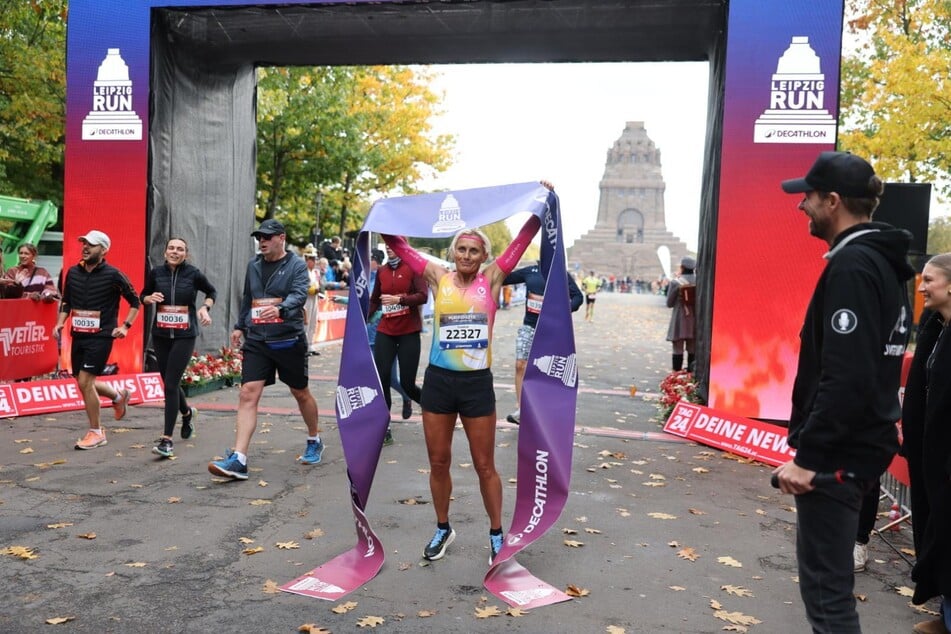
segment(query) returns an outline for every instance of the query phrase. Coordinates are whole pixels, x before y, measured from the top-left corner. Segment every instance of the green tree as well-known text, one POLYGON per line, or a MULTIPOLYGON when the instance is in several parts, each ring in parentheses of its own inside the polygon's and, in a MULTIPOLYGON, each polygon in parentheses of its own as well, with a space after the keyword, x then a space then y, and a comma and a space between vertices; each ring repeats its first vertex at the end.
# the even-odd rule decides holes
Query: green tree
POLYGON ((316 221, 322 234, 344 235, 360 227, 373 199, 388 193, 417 193, 415 184, 427 170, 442 170, 449 166, 452 137, 431 135, 430 119, 438 113, 439 97, 428 88, 428 71, 396 66, 378 67, 269 68, 259 70, 258 217, 273 217, 277 212, 288 225, 293 241, 306 241, 316 221), (316 217, 319 199, 319 222, 316 217))
POLYGON ((870 158, 883 179, 910 182, 936 182, 944 196, 951 193, 951 49, 951 3, 947 0, 850 0, 847 7, 848 27, 860 43, 855 53, 843 59, 841 97, 843 120, 838 143, 841 148, 870 158))
POLYGON ((22 197, 50 199, 61 207, 63 198, 65 71, 65 35, 68 0, 0 0, 0 193, 22 197))
POLYGON ((928 252, 932 254, 946 253, 951 252, 951 218, 947 217, 934 218, 929 224, 928 235, 928 252))

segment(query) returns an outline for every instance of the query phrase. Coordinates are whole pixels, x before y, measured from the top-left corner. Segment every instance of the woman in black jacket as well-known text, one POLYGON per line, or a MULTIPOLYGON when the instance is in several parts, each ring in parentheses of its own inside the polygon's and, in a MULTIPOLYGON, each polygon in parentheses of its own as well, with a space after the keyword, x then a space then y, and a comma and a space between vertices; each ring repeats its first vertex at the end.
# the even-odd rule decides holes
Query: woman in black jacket
POLYGON ((928 634, 947 634, 951 629, 951 335, 946 334, 951 318, 951 252, 933 257, 924 267, 918 291, 923 295, 925 308, 932 312, 920 328, 914 359, 909 374, 904 397, 902 418, 903 436, 902 453, 908 460, 911 479, 913 527, 917 561, 911 575, 916 584, 913 602, 921 605, 933 597, 942 596, 941 618, 916 624, 913 631, 928 634))
POLYGON ((178 413, 182 414, 181 438, 188 440, 193 434, 196 410, 187 404, 181 381, 195 347, 195 341, 199 332, 198 325, 209 326, 212 322, 209 312, 216 299, 216 290, 200 270, 186 261, 188 254, 187 242, 180 238, 170 238, 166 244, 164 264, 150 270, 141 297, 142 303, 156 306, 152 332, 152 340, 164 384, 165 398, 164 432, 152 452, 166 458, 174 456, 172 437, 178 413), (203 304, 196 310, 197 292, 204 293, 203 304))

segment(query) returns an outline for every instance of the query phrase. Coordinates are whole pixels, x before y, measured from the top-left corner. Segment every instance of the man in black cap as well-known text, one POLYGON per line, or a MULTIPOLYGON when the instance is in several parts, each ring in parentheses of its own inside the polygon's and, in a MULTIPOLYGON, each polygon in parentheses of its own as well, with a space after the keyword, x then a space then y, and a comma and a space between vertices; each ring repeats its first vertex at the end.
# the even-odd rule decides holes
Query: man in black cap
POLYGON ((317 402, 308 387, 308 347, 304 326, 304 308, 310 283, 306 264, 301 258, 286 250, 285 227, 276 219, 266 219, 251 235, 258 241, 260 253, 248 265, 239 316, 231 336, 232 347, 243 345, 242 381, 237 414, 235 447, 225 458, 209 462, 208 469, 212 474, 242 480, 248 479, 247 454, 251 438, 256 427, 258 405, 265 386, 275 383, 275 374, 288 386, 297 403, 309 432, 305 451, 298 459, 303 464, 313 465, 320 462, 324 446, 319 437, 317 402))
POLYGON ((911 235, 890 225, 870 221, 884 186, 865 159, 845 152, 822 152, 805 177, 782 182, 783 191, 805 195, 797 207, 808 216, 810 234, 830 244, 825 265, 805 315, 789 428, 789 445, 797 450, 795 458, 774 470, 780 490, 797 496, 797 556, 801 594, 813 632, 844 634, 861 632, 855 605, 852 551, 863 494, 886 469, 898 448, 896 422, 900 416, 898 393, 901 366, 911 321, 906 282, 915 274, 906 258, 911 235))

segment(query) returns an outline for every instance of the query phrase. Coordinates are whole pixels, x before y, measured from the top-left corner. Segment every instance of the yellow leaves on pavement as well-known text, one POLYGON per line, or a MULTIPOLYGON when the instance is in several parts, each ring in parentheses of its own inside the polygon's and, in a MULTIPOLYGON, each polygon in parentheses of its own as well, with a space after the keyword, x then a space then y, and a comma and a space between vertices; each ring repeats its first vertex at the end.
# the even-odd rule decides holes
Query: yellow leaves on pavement
POLYGON ((622 627, 613 625, 609 625, 605 630, 607 634, 626 634, 626 629, 622 627))
POLYGON ((331 631, 323 628, 314 624, 303 624, 299 627, 298 632, 309 634, 331 634, 331 631))
POLYGON ((692 562, 697 560, 701 556, 691 547, 686 547, 677 552, 677 556, 681 558, 692 562))
POLYGON ((249 556, 255 554, 265 551, 262 546, 252 548, 248 548, 242 551, 242 554, 249 555, 249 556))
POLYGON ((576 540, 564 540, 564 545, 565 545, 572 548, 578 548, 584 546, 584 543, 576 540))
POLYGON ((717 562, 727 566, 739 568, 744 566, 742 563, 729 556, 722 556, 717 558, 717 562))
POLYGON ((172 504, 180 503, 182 498, 178 497, 170 497, 167 499, 167 503, 172 504))
POLYGON ((575 529, 567 528, 563 528, 562 531, 564 534, 573 535, 578 534, 579 531, 575 529))
POLYGON ((419 618, 427 618, 435 616, 437 612, 433 610, 419 610, 416 615, 419 618))
POLYGON ((241 537, 237 540, 241 543, 246 545, 254 543, 255 540, 247 537, 241 537))
POLYGON ((51 529, 55 529, 64 528, 69 526, 73 526, 73 523, 69 522, 59 522, 61 523, 48 524, 45 528, 51 529))
POLYGON ((591 534, 601 534, 601 531, 597 529, 591 528, 584 528, 585 532, 591 534))
POLYGON ((357 621, 357 626, 361 628, 367 627, 372 628, 382 625, 385 621, 383 618, 376 616, 368 616, 357 621))
POLYGON ((298 543, 293 541, 286 542, 277 542, 276 545, 278 549, 297 549, 300 547, 298 543))
POLYGON ((143 568, 147 566, 147 562, 130 562, 130 563, 123 564, 128 567, 135 568, 143 568))
POLYGON ((497 606, 491 605, 492 606, 477 607, 475 611, 475 617, 481 619, 502 615, 497 606))
POLYGON ((250 505, 257 506, 268 505, 272 503, 270 500, 262 499, 256 499, 249 502, 250 505))
POLYGON ((727 585, 722 585, 721 589, 732 595, 742 597, 754 597, 753 593, 748 589, 741 586, 727 585))
POLYGON ((0 554, 5 554, 25 560, 31 560, 36 559, 39 557, 31 547, 19 546, 12 546, 0 549, 0 554))
POLYGON ((265 581, 261 591, 266 594, 275 594, 280 592, 280 586, 274 581, 269 579, 265 581))
POLYGON ((709 469, 702 467, 696 467, 691 470, 699 474, 709 473, 709 469))
POLYGON ((309 540, 317 538, 323 536, 324 534, 323 530, 319 528, 314 529, 304 534, 304 538, 309 540))
POLYGON ((344 614, 349 612, 353 610, 358 606, 357 602, 351 601, 339 604, 333 607, 331 611, 337 614, 344 614))
POLYGON ((58 459, 50 462, 38 463, 34 463, 33 466, 41 469, 45 469, 53 466, 65 464, 68 462, 64 459, 58 459))
POLYGON ((29 454, 34 453, 34 449, 31 447, 27 447, 19 451, 20 454, 29 454))
POLYGON ((71 616, 64 617, 55 617, 44 620, 46 624, 55 625, 66 623, 75 619, 75 617, 71 616))
POLYGON ((572 584, 569 584, 566 589, 566 595, 577 598, 584 597, 590 595, 590 591, 588 589, 582 588, 572 584))
POLYGON ((651 512, 646 515, 652 518, 656 519, 667 520, 673 520, 677 519, 677 516, 661 512, 651 512))
POLYGON ((258 481, 258 486, 260 487, 264 487, 268 486, 268 482, 263 480, 261 480, 258 481))
POLYGON ((92 532, 88 532, 90 533, 78 534, 77 537, 80 538, 89 540, 93 540, 97 538, 97 537, 96 533, 92 532))
POLYGON ((514 617, 519 617, 524 616, 529 614, 529 612, 517 607, 511 607, 506 610, 506 615, 514 617))
POLYGON ((911 597, 914 595, 914 591, 910 588, 906 586, 900 586, 896 588, 896 591, 900 596, 911 597))

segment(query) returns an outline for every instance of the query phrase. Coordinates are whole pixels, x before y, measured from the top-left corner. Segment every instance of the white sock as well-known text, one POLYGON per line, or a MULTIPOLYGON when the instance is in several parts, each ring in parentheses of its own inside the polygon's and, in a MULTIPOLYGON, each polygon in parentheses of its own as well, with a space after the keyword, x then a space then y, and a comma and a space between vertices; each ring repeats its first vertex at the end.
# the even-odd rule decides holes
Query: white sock
POLYGON ((104 435, 104 430, 101 428, 90 428, 90 430, 102 436, 104 435))
POLYGON ((244 454, 240 452, 235 451, 234 454, 235 456, 238 460, 240 464, 245 465, 247 464, 247 456, 244 454))
POLYGON ((318 442, 320 441, 320 437, 318 433, 317 435, 313 436, 308 436, 307 440, 310 441, 314 441, 318 442))

